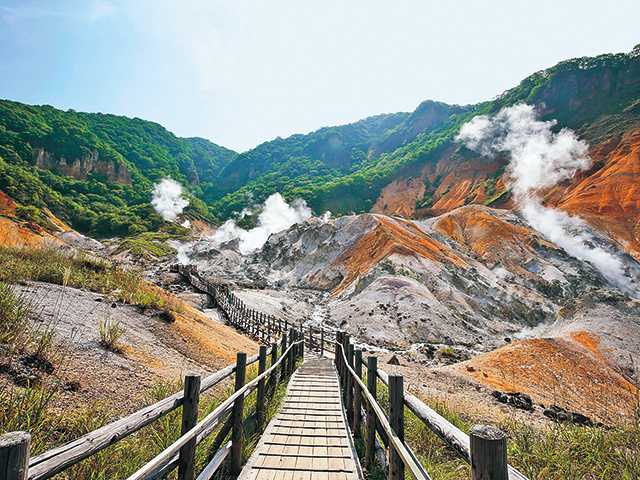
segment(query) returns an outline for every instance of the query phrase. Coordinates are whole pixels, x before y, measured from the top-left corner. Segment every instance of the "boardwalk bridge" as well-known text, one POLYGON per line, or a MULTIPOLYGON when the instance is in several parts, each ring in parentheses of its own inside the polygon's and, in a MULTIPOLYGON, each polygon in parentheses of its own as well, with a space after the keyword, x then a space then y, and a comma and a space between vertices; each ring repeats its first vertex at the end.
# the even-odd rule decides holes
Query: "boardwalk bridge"
POLYGON ((180 272, 194 287, 208 294, 224 314, 228 323, 261 343, 258 355, 251 357, 240 351, 235 363, 204 378, 197 375, 185 375, 183 390, 66 444, 30 458, 30 435, 25 432, 11 432, 0 437, 0 480, 44 480, 55 476, 177 409, 182 411, 181 435, 175 442, 129 476, 127 480, 174 478, 181 480, 207 480, 215 478, 237 478, 242 480, 363 480, 375 467, 391 480, 403 480, 406 474, 418 480, 438 479, 430 476, 404 438, 404 412, 416 416, 448 446, 471 464, 471 475, 473 480, 527 480, 524 476, 507 463, 506 436, 491 426, 475 426, 468 436, 414 396, 404 391, 402 376, 388 374, 377 368, 376 356, 364 357, 345 332, 331 332, 292 324, 247 307, 227 286, 208 282, 192 267, 181 267, 180 272), (198 418, 199 396, 233 376, 235 392, 203 418, 198 418), (196 471, 195 452, 204 439, 215 435, 213 452, 204 468, 196 471), (272 419, 267 418, 267 403, 272 401, 280 385, 287 387, 284 399, 272 419), (245 451, 245 429, 249 421, 261 437, 251 453, 245 451), (255 393, 255 411, 245 417, 245 398, 255 393), (247 381, 247 367, 257 363, 257 377, 247 381), (381 407, 378 389, 387 391, 386 408, 381 407), (358 453, 356 440, 362 447, 358 453))

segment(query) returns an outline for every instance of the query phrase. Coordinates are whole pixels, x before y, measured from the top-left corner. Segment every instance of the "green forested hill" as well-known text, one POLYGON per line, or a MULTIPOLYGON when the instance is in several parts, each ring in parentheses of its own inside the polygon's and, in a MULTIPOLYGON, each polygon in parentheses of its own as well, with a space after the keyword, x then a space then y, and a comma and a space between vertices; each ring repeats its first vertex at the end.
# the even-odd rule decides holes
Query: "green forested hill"
POLYGON ((119 116, 62 111, 49 106, 31 106, 5 100, 0 102, 0 188, 21 204, 41 208, 46 207, 81 231, 99 236, 124 235, 157 228, 161 221, 151 208, 149 203, 153 184, 161 178, 168 176, 188 185, 191 196, 190 214, 214 220, 215 216, 209 207, 199 199, 215 180, 221 169, 235 157, 236 153, 200 138, 178 138, 156 123, 119 116))
POLYGON ((186 186, 191 197, 190 214, 211 220, 227 218, 244 207, 261 201, 274 192, 280 192, 288 198, 303 197, 319 213, 328 209, 337 214, 368 210, 376 200, 382 188, 395 178, 410 175, 426 163, 435 160, 450 146, 461 124, 476 114, 497 112, 500 108, 522 102, 535 104, 544 117, 559 119, 559 125, 576 129, 587 138, 614 133, 640 121, 640 47, 630 52, 569 60, 527 77, 517 86, 491 101, 464 107, 429 101, 423 102, 414 112, 379 115, 347 125, 323 128, 308 134, 274 139, 240 155, 200 138, 178 138, 156 123, 112 115, 64 112, 48 106, 31 106, 9 101, 0 101, 0 188, 21 204, 48 208, 81 231, 100 236, 129 234, 157 228, 161 222, 149 205, 153 182, 169 175, 186 186))
POLYGON ((323 129, 306 136, 296 136, 264 144, 250 152, 240 155, 224 169, 222 175, 243 176, 216 204, 216 209, 224 216, 247 205, 248 199, 261 200, 276 190, 289 197, 303 197, 318 212, 329 210, 337 214, 369 210, 385 185, 396 178, 414 174, 425 162, 434 161, 451 146, 461 125, 475 115, 495 113, 501 108, 523 102, 536 105, 544 118, 556 118, 560 125, 576 129, 589 141, 600 135, 610 135, 624 130, 632 123, 637 124, 640 116, 640 48, 636 47, 630 54, 611 54, 567 60, 555 66, 527 77, 517 86, 491 101, 464 107, 429 101, 424 102, 412 113, 396 117, 397 123, 358 148, 352 148, 351 162, 345 162, 342 169, 331 169, 322 155, 310 155, 290 148, 291 144, 300 145, 300 138, 308 142, 333 129, 323 129), (265 152, 280 148, 281 161, 267 164, 270 168, 264 168, 265 152))

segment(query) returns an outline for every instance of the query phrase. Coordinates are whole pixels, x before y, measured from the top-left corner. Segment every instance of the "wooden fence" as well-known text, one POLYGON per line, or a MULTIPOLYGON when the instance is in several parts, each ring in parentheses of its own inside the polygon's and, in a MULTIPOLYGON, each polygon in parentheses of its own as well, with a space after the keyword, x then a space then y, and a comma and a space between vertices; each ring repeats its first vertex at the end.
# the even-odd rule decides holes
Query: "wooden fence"
POLYGON ((271 350, 271 367, 266 369, 269 351, 266 346, 260 346, 259 354, 248 358, 246 353, 238 352, 236 363, 202 379, 199 375, 190 374, 185 377, 183 390, 114 422, 102 427, 66 444, 30 458, 29 453, 30 435, 25 432, 11 432, 0 437, 0 480, 41 480, 50 478, 87 458, 116 443, 182 406, 182 421, 181 438, 133 475, 130 479, 161 479, 177 467, 179 480, 191 480, 195 479, 194 458, 196 446, 222 425, 214 441, 217 451, 205 469, 197 476, 197 480, 208 480, 230 453, 236 469, 240 462, 245 421, 242 417, 244 398, 256 390, 256 411, 247 418, 255 419, 257 429, 264 428, 267 394, 273 394, 278 383, 287 379, 295 368, 297 360, 303 355, 303 341, 293 328, 287 334, 283 334, 279 344, 273 343, 271 350), (235 392, 202 421, 197 422, 200 395, 235 374, 235 392), (246 367, 258 361, 258 377, 245 385, 246 367), (232 440, 224 445, 220 445, 230 432, 232 440))
MULTIPOLYGON (((468 435, 452 424, 415 396, 403 391, 403 377, 388 374, 377 367, 377 358, 371 356, 364 358, 361 350, 355 349, 348 335, 344 332, 297 325, 297 329, 308 348, 324 356, 326 351, 332 353, 343 384, 343 392, 350 391, 349 397, 344 397, 348 418, 353 419, 352 430, 359 434, 362 427, 361 415, 355 414, 363 403, 363 399, 376 400, 376 383, 378 378, 389 388, 390 398, 402 398, 402 404, 407 408, 449 447, 472 466, 473 479, 491 479, 528 480, 525 476, 507 463, 506 450, 506 436, 494 427, 482 425, 475 426, 468 435), (350 348, 354 361, 347 370, 343 356, 349 355, 350 348), (367 385, 363 385, 361 372, 363 365, 367 370, 367 385), (391 395, 392 388, 396 396, 391 395)), ((213 285, 201 276, 194 266, 186 266, 179 270, 194 287, 211 295, 222 309, 229 308, 230 323, 244 331, 253 332, 256 338, 261 338, 260 332, 269 331, 269 325, 279 325, 283 320, 257 314, 250 309, 230 291, 227 286, 213 285), (243 323, 239 325, 233 321, 233 308, 252 313, 248 317, 264 324, 243 323)), ((379 419, 382 409, 371 407, 376 415, 376 429, 367 428, 365 464, 370 466, 373 461, 378 434, 386 447, 389 447, 389 434, 382 423, 393 420, 391 414, 387 420, 379 419)), ((396 467, 409 459, 408 454, 414 457, 412 472, 416 476, 422 469, 423 478, 429 478, 415 458, 409 447, 405 445, 407 452, 404 457, 394 456, 396 467)), ((369 422, 373 414, 368 412, 367 417, 369 422)), ((397 427, 398 419, 391 422, 397 427)), ((396 404, 394 412, 401 410, 396 404)))
POLYGON ((506 435, 491 426, 475 426, 468 436, 413 395, 404 392, 402 376, 388 374, 377 368, 376 356, 363 357, 363 352, 355 347, 346 333, 296 325, 247 307, 226 285, 212 284, 201 277, 195 267, 180 267, 180 273, 196 288, 210 295, 231 325, 262 343, 259 355, 249 358, 243 353, 238 353, 237 362, 203 379, 196 375, 185 376, 184 390, 117 421, 91 432, 76 440, 29 459, 29 435, 23 432, 14 432, 0 437, 0 480, 37 480, 46 479, 95 454, 176 409, 182 406, 182 429, 180 438, 127 480, 158 479, 177 468, 179 480, 196 480, 193 460, 196 446, 222 424, 214 443, 217 450, 203 471, 198 474, 197 480, 209 480, 227 457, 231 454, 232 473, 240 472, 244 420, 242 416, 244 398, 253 392, 257 392, 255 419, 260 430, 264 427, 266 394, 291 374, 306 346, 323 356, 331 352, 338 371, 346 413, 352 432, 364 441, 364 466, 370 468, 376 458, 387 465, 390 480, 403 480, 406 467, 417 480, 431 479, 404 439, 404 408, 408 409, 451 448, 472 465, 472 480, 528 480, 525 476, 507 464, 506 435), (199 396, 235 373, 235 393, 198 423, 197 416, 199 396), (389 410, 387 415, 377 402, 377 382, 379 378, 389 388, 389 410), (258 377, 245 385, 245 367, 258 361, 258 377), (388 451, 387 458, 381 457, 378 436, 388 451), (221 444, 231 431, 231 442, 221 444), (362 369, 363 365, 367 372, 365 385, 362 369), (271 367, 266 369, 269 352, 271 367))
POLYGON ((526 476, 507 463, 507 440, 504 433, 492 426, 478 425, 472 428, 471 435, 467 435, 414 396, 404 391, 402 376, 389 374, 377 368, 377 356, 363 357, 363 351, 354 347, 348 334, 339 331, 337 338, 334 359, 341 382, 346 413, 354 435, 362 439, 364 446, 364 466, 369 469, 373 464, 376 445, 376 434, 380 437, 388 452, 388 478, 392 480, 403 480, 406 467, 417 480, 426 480, 431 478, 421 465, 414 453, 404 440, 404 407, 409 410, 450 447, 472 466, 472 480, 527 480, 526 476), (377 382, 379 378, 389 389, 389 410, 387 416, 377 401, 377 382), (364 381, 362 366, 366 368, 366 385, 364 381))

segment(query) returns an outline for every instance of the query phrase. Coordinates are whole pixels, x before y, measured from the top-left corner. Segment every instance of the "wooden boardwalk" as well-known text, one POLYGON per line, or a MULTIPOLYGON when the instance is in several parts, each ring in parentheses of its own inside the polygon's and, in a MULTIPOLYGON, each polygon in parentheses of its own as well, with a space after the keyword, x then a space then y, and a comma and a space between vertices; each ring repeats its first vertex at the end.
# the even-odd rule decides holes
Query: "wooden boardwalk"
POLYGON ((294 373, 289 384, 286 399, 280 412, 272 419, 253 454, 243 469, 238 480, 351 480, 362 479, 362 473, 346 422, 342 405, 337 374, 332 360, 324 358, 311 357, 294 373))

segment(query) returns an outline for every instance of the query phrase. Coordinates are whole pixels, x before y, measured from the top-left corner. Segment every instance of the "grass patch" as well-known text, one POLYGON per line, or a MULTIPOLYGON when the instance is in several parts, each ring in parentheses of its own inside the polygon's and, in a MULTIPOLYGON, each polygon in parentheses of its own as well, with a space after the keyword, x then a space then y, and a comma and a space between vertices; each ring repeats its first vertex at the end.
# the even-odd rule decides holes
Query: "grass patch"
POLYGON ((118 321, 114 321, 109 318, 101 319, 99 323, 99 332, 100 344, 106 349, 113 352, 118 353, 122 351, 121 337, 126 333, 126 328, 118 321))
MULTIPOLYGON (((627 480, 640 478, 640 419, 631 419, 628 426, 607 428, 597 427, 584 427, 568 424, 550 424, 544 427, 534 426, 514 419, 502 422, 496 425, 507 433, 509 438, 508 449, 509 463, 518 469, 530 479, 543 480, 588 479, 627 480)), ((468 480, 470 476, 470 466, 450 449, 415 416, 409 409, 405 408, 405 438, 431 477, 446 480, 468 480)), ((439 401, 428 401, 428 405, 467 434, 478 420, 449 408, 447 404, 439 401)), ((384 409, 388 409, 388 388, 378 380, 378 401, 384 409)))
POLYGON ((0 282, 12 283, 30 280, 65 285, 109 295, 115 300, 145 308, 164 310, 182 311, 181 303, 178 299, 145 281, 141 273, 135 270, 125 270, 115 266, 105 260, 81 254, 71 255, 57 249, 27 249, 0 247, 0 263, 3 267, 0 271, 0 282))
POLYGON ((169 240, 183 240, 188 237, 180 233, 152 232, 145 232, 133 237, 129 237, 123 240, 119 245, 116 252, 129 251, 133 256, 146 258, 147 259, 168 257, 176 254, 176 250, 165 242, 169 240))
POLYGON ((506 189, 499 192, 491 197, 486 199, 483 203, 486 206, 491 206, 499 202, 500 201, 506 201, 511 193, 509 189, 506 189))
POLYGON ((12 351, 18 343, 19 339, 25 336, 29 328, 29 324, 28 317, 30 310, 28 303, 23 299, 17 296, 9 285, 5 283, 0 283, 0 344, 10 347, 12 351))
MULTIPOLYGON (((0 404, 4 405, 0 413, 0 432, 26 430, 32 433, 32 456, 73 440, 122 416, 122 412, 116 412, 100 403, 85 406, 76 410, 53 414, 51 407, 60 391, 54 385, 22 389, 13 392, 0 390, 0 404)), ((100 480, 128 477, 178 438, 181 430, 181 407, 115 444, 71 467, 55 478, 70 478, 100 480)), ((204 418, 232 394, 234 390, 232 377, 224 383, 201 395, 199 406, 199 419, 204 418)), ((243 454, 246 461, 261 438, 250 415, 254 413, 257 394, 255 390, 244 401, 245 435, 243 454)), ((182 389, 181 382, 159 382, 148 390, 142 406, 154 403, 182 389)), ((200 472, 206 465, 214 453, 213 444, 222 424, 197 446, 196 453, 196 472, 200 472)), ((279 384, 271 397, 267 397, 265 426, 278 411, 286 394, 286 384, 279 384)), ((214 478, 221 480, 231 476, 228 459, 221 467, 214 478)), ((247 367, 246 382, 256 378, 258 370, 257 363, 247 367)), ((176 470, 167 478, 177 478, 176 470)), ((228 435, 221 444, 224 445, 229 439, 228 435)))

